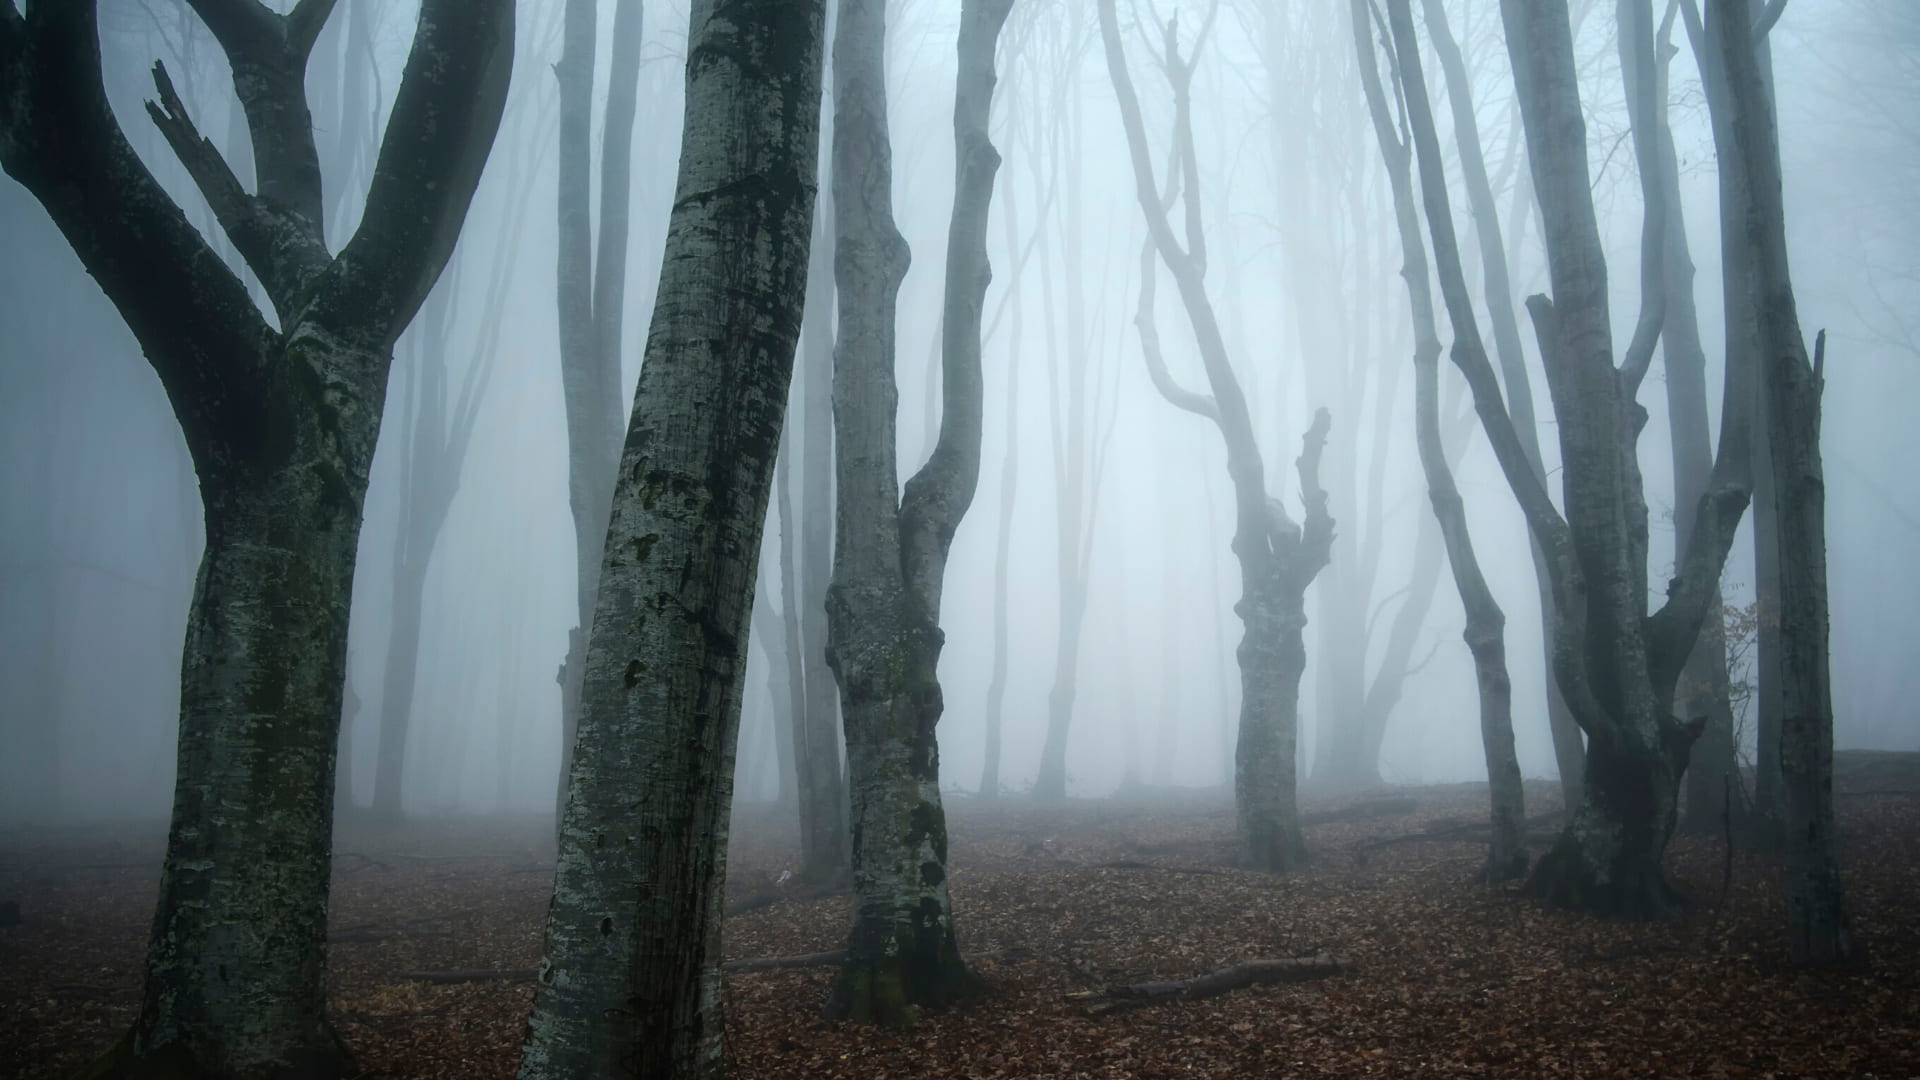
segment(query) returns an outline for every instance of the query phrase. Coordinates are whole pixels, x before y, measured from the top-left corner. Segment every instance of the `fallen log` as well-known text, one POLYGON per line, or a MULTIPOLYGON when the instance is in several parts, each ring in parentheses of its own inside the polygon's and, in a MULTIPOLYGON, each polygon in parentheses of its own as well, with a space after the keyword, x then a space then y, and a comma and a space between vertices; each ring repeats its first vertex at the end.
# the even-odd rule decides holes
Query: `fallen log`
POLYGON ((849 886, 803 887, 785 888, 780 887, 729 902, 725 905, 724 914, 729 917, 768 907, 783 901, 805 901, 851 894, 849 886))
POLYGON ((1349 965, 1329 953, 1322 952, 1313 956, 1257 959, 1230 966, 1192 979, 1141 983, 1065 994, 1066 1000, 1084 1002, 1088 1015, 1100 1015, 1133 1008, 1176 1001, 1200 1000, 1250 986, 1305 981, 1332 976, 1347 970, 1349 965))
POLYGON ((410 929, 403 927, 357 927, 334 932, 328 935, 328 944, 355 943, 367 943, 410 938, 437 937, 453 937, 452 929, 410 929))
POLYGON ((811 954, 784 956, 734 959, 723 962, 722 970, 728 974, 834 965, 845 961, 846 950, 842 948, 811 954))

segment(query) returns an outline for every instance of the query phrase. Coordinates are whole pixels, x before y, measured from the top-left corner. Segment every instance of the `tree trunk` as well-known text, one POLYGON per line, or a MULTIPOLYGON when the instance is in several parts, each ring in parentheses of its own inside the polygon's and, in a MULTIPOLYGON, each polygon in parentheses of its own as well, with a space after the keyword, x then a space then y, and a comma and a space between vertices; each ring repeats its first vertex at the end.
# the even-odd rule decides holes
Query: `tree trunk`
POLYGON ((653 319, 617 476, 587 659, 580 720, 544 950, 520 1072, 523 1078, 714 1077, 722 1073, 722 886, 753 580, 801 320, 817 168, 823 4, 768 0, 722 5, 707 0, 691 10, 681 164, 653 319))
MULTIPOLYGON (((803 648, 799 625, 797 571, 795 551, 798 526, 792 505, 790 424, 784 425, 774 480, 774 490, 779 526, 780 620, 780 642, 784 663, 784 690, 787 707, 774 713, 777 769, 776 801, 784 805, 791 800, 798 804, 799 762, 804 755, 806 734, 800 724, 807 708, 803 648)), ((802 825, 802 868, 811 863, 804 843, 809 839, 802 825)))
POLYGON ((326 6, 306 4, 283 16, 264 8, 207 7, 201 13, 226 53, 251 130, 258 195, 242 190, 230 165, 198 131, 161 64, 147 110, 277 309, 279 330, 267 325, 241 281, 194 230, 124 139, 104 91, 95 5, 0 6, 0 95, 14 106, 0 116, 0 164, 39 198, 133 331, 174 406, 200 482, 207 531, 183 648, 176 794, 139 1015, 130 1033, 88 1071, 94 1075, 335 1076, 353 1072, 324 1015, 325 932, 335 768, 346 658, 347 615, 363 501, 394 344, 449 258, 502 112, 512 53, 513 4, 425 2, 358 231, 337 259, 327 251, 317 155, 302 79, 326 6))
MULTIPOLYGON (((1154 248, 1175 278, 1210 383, 1211 397, 1175 386, 1154 349, 1144 349, 1155 386, 1171 404, 1212 420, 1225 442, 1235 498, 1234 553, 1241 566, 1242 596, 1235 608, 1246 630, 1236 652, 1241 670, 1241 715, 1234 767, 1236 814, 1244 858, 1256 870, 1277 873, 1297 867, 1306 858, 1296 801, 1298 686, 1306 664, 1304 591, 1328 560, 1334 526, 1316 476, 1330 421, 1324 408, 1317 412, 1298 463, 1305 522, 1296 525, 1265 488, 1264 466, 1245 396, 1235 374, 1204 284, 1205 240, 1200 224, 1199 176, 1190 117, 1191 58, 1179 56, 1174 22, 1166 25, 1162 67, 1172 85, 1175 107, 1175 156, 1179 187, 1162 198, 1153 175, 1139 103, 1126 64, 1113 0, 1100 0, 1098 7, 1104 51, 1126 135, 1136 191, 1154 248), (1179 192, 1186 209, 1185 248, 1175 236, 1166 213, 1174 192, 1179 192)), ((1152 289, 1151 259, 1146 260, 1141 289, 1152 289)))
POLYGON ((1709 7, 1711 35, 1724 86, 1722 168, 1739 170, 1749 210, 1742 253, 1750 267, 1758 354, 1767 358, 1765 419, 1778 512, 1780 683, 1782 712, 1781 757, 1789 880, 1788 931, 1791 957, 1798 964, 1829 964, 1861 959, 1848 923, 1838 865, 1832 802, 1832 712, 1825 523, 1825 488, 1820 446, 1820 404, 1825 335, 1820 333, 1812 363, 1808 361, 1789 270, 1779 149, 1770 98, 1753 33, 1754 20, 1746 0, 1718 0, 1709 7))
MULTIPOLYGON (((1464 182, 1482 260, 1484 295, 1508 406, 1528 464, 1541 484, 1547 482, 1529 376, 1518 328, 1507 251, 1473 107, 1472 85, 1463 55, 1450 32, 1442 0, 1425 0, 1424 12, 1430 38, 1445 77, 1464 182)), ((1542 633, 1549 728, 1562 790, 1563 806, 1570 809, 1579 805, 1583 797, 1585 748, 1579 728, 1568 709, 1554 672, 1550 634, 1542 633)), ((1537 542, 1530 544, 1542 628, 1552 628, 1556 621, 1554 592, 1545 556, 1537 542)))
MULTIPOLYGON (((1507 880, 1524 875, 1528 867, 1523 789, 1511 721, 1511 685, 1504 654, 1504 615, 1485 580, 1473 548, 1463 503, 1446 458, 1439 425, 1438 360, 1441 348, 1413 192, 1410 148, 1395 136, 1365 27, 1368 10, 1360 0, 1351 3, 1370 114, 1390 178, 1405 263, 1404 274, 1415 327, 1415 409, 1417 444, 1434 516, 1438 522, 1466 619, 1464 637, 1474 661, 1479 697, 1481 734, 1490 787, 1490 847, 1484 875, 1491 881, 1507 880)), ((1400 91, 1423 163, 1439 157, 1409 0, 1387 0, 1400 91)), ((1457 349, 1485 350, 1470 311, 1449 306, 1457 349)), ((1451 221, 1439 224, 1440 232, 1451 233, 1451 221)), ((1458 282, 1457 267, 1450 267, 1449 280, 1458 282)), ((1447 208, 1429 205, 1429 215, 1447 208)))
MULTIPOLYGON (((840 885, 850 881, 848 795, 842 765, 838 687, 829 666, 826 599, 832 564, 834 506, 833 467, 834 266, 835 232, 831 192, 823 189, 817 200, 799 359, 802 403, 800 429, 801 465, 799 607, 806 703, 795 723, 805 735, 804 747, 796 746, 796 768, 802 793, 803 878, 812 883, 840 885)), ((822 109, 822 145, 830 145, 831 108, 822 109)), ((822 174, 830 174, 830 161, 822 154, 822 174)))
MULTIPOLYGON (((389 641, 383 678, 372 814, 386 824, 403 820, 402 790, 406 749, 416 681, 424 599, 425 568, 403 560, 394 567, 389 641)), ((403 528, 407 513, 402 509, 403 528)))
POLYGON ((930 459, 896 500, 894 303, 909 253, 893 221, 884 62, 884 3, 879 0, 843 0, 834 45, 833 194, 838 231, 835 267, 840 298, 834 396, 839 492, 834 572, 827 599, 830 662, 840 687, 849 759, 855 910, 847 958, 824 1010, 829 1017, 889 1025, 910 1023, 919 1007, 945 1005, 975 986, 956 946, 946 873, 947 835, 940 793, 935 728, 944 706, 935 668, 943 639, 938 620, 947 551, 978 484, 981 427, 981 309, 990 274, 985 243, 993 181, 1000 159, 987 137, 995 43, 1012 0, 965 0, 961 14, 955 111, 956 184, 948 242, 942 329, 943 381, 941 428, 930 459))
POLYGON ((569 766, 576 734, 591 621, 594 615, 614 481, 625 424, 621 358, 628 237, 632 126, 635 118, 643 16, 643 0, 617 0, 612 35, 608 96, 603 119, 598 250, 593 236, 591 118, 593 103, 597 3, 593 0, 567 0, 563 13, 562 57, 554 69, 560 97, 556 289, 562 385, 568 437, 568 494, 576 541, 576 625, 570 630, 566 655, 556 679, 561 688, 562 749, 556 792, 556 829, 564 812, 569 766))
MULTIPOLYGON (((1007 290, 1011 311, 1010 334, 1004 349, 1006 360, 1005 422, 1007 437, 1000 478, 1000 500, 995 553, 992 664, 985 705, 985 747, 979 797, 990 800, 999 798, 1003 714, 1008 662, 1008 600, 1011 535, 1018 480, 1020 345, 1023 329, 1020 271, 1022 260, 1015 259, 1007 290)), ((1009 250, 1018 250, 1019 226, 1011 179, 1002 183, 1003 220, 1009 250)))

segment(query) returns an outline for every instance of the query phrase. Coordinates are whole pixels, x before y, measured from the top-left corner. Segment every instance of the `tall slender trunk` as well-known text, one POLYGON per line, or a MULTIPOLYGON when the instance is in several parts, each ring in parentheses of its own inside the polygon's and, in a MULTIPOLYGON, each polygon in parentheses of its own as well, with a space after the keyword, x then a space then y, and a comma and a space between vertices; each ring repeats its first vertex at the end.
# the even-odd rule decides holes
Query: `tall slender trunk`
MULTIPOLYGON (((978 794, 983 799, 997 799, 1000 793, 1000 777, 1003 712, 1008 667, 1009 577, 1012 523, 1018 483, 1020 346, 1023 330, 1020 272, 1022 260, 1016 260, 1006 289, 1011 307, 1010 331, 1005 349, 1006 365, 1005 427, 1007 436, 1000 477, 1000 500, 996 539, 994 581, 994 633, 991 673, 986 696, 984 762, 978 794)), ((1008 250, 1019 250, 1018 214, 1009 173, 1002 183, 1003 218, 1008 250)))
MULTIPOLYGON (((799 763, 805 756, 806 733, 801 724, 805 714, 807 695, 803 646, 798 608, 797 562, 795 551, 798 526, 794 513, 791 478, 791 425, 783 426, 781 446, 776 463, 774 491, 779 527, 780 619, 780 642, 784 663, 786 709, 774 712, 777 772, 776 801, 785 804, 791 799, 798 803, 799 763)), ((811 864, 806 827, 802 825, 802 868, 811 864)))
MULTIPOLYGON (((799 358, 802 406, 799 421, 801 464, 798 587, 800 630, 806 702, 794 722, 804 738, 804 747, 796 744, 796 769, 801 797, 802 877, 817 883, 847 883, 850 871, 847 787, 842 765, 838 687, 829 666, 826 598, 832 564, 834 505, 833 478, 834 251, 835 233, 831 193, 823 188, 817 200, 799 358)), ((828 144, 831 109, 822 114, 822 145, 828 144)), ((831 174, 826 154, 822 154, 822 175, 831 174)))
POLYGON ((977 488, 981 431, 981 311, 990 273, 985 242, 993 180, 1001 158, 987 137, 995 43, 1012 0, 965 0, 961 13, 955 107, 956 183, 947 249, 942 328, 943 383, 941 428, 929 461, 896 495, 894 303, 909 253, 893 221, 884 67, 885 18, 883 0, 842 0, 834 44, 833 188, 837 234, 835 265, 840 300, 834 395, 839 493, 833 580, 828 592, 829 656, 841 689, 849 763, 853 832, 854 919, 844 966, 825 1007, 828 1016, 892 1025, 911 1022, 918 1007, 946 1004, 975 985, 957 950, 947 879, 947 834, 939 787, 936 727, 944 705, 935 667, 944 638, 937 620, 950 541, 977 488))
POLYGON ((753 584, 802 314, 816 184, 823 3, 787 0, 701 1, 690 12, 682 154, 655 307, 618 469, 585 668, 581 712, 544 949, 520 1071, 522 1078, 717 1077, 723 1074, 722 889, 753 584))
POLYGON ((643 16, 643 0, 617 0, 609 65, 609 91, 603 119, 598 237, 596 246, 591 198, 592 128, 597 0, 566 0, 563 16, 562 57, 553 68, 559 91, 556 297, 558 308, 560 360, 568 439, 568 494, 576 545, 576 624, 569 630, 568 649, 556 679, 561 688, 562 750, 556 788, 556 829, 564 811, 569 769, 578 721, 590 625, 594 615, 616 469, 626 425, 621 357, 629 226, 632 128, 635 119, 643 16))
MULTIPOLYGON (((1466 619, 1464 637, 1474 661, 1479 695, 1481 733, 1490 789, 1490 843, 1485 875, 1491 881, 1524 876, 1528 867, 1523 789, 1511 721, 1511 685, 1504 654, 1504 615, 1485 580, 1473 548, 1463 503, 1447 462, 1439 424, 1438 361, 1441 348, 1413 192, 1409 148, 1395 137, 1375 67, 1370 44, 1362 30, 1356 40, 1376 135, 1388 166, 1405 262, 1404 274, 1415 326, 1416 414, 1417 443, 1434 515, 1440 527, 1466 619)), ((1427 112, 1425 81, 1409 0, 1387 0, 1401 93, 1412 117, 1427 112)), ((1468 306, 1450 308, 1456 349, 1483 349, 1468 306)), ((1437 151, 1430 124, 1413 137, 1426 140, 1420 150, 1429 154, 1437 151)), ((1350 5, 1357 29, 1364 26, 1368 11, 1361 0, 1350 5)))
POLYGON ((1832 799, 1832 714, 1825 520, 1825 488, 1820 439, 1825 333, 1821 332, 1809 363, 1789 269, 1779 151, 1770 93, 1754 38, 1754 19, 1746 0, 1717 0, 1710 5, 1708 25, 1724 88, 1722 168, 1739 171, 1750 209, 1742 245, 1751 276, 1757 354, 1766 358, 1766 426, 1778 513, 1780 681, 1782 719, 1780 755, 1789 883, 1788 931, 1791 957, 1799 964, 1830 964, 1862 959, 1849 926, 1838 865, 1832 799))
MULTIPOLYGON (((1541 485, 1547 482, 1531 388, 1514 305, 1515 295, 1509 276, 1508 255, 1473 106, 1472 85, 1463 56, 1450 31, 1442 0, 1424 0, 1424 14, 1429 36, 1445 77, 1462 171, 1482 263, 1483 291, 1507 404, 1528 465, 1541 485)), ((1584 785, 1584 741, 1558 685, 1549 633, 1542 633, 1542 656, 1547 692, 1548 723, 1561 784, 1563 805, 1569 812, 1581 802, 1584 785)), ((1542 628, 1551 628, 1556 622, 1555 600, 1547 558, 1536 540, 1530 544, 1542 628)))

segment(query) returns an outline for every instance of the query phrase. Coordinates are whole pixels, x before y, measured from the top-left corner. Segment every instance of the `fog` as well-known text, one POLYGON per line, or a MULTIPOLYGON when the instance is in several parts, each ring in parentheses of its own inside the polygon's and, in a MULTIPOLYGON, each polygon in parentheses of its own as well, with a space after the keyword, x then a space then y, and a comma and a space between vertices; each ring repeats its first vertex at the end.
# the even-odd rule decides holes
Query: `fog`
MULTIPOLYGON (((1059 636, 1059 456, 1075 434, 1087 455, 1089 593, 1068 762, 1070 796, 1102 796, 1128 781, 1202 788, 1224 783, 1231 759, 1239 589, 1224 450, 1213 426, 1166 404, 1148 378, 1134 321, 1144 227, 1090 4, 1019 2, 1002 41, 994 136, 1004 160, 989 233, 985 424, 980 490, 954 541, 943 608, 941 784, 972 793, 982 772, 1003 455, 1017 443, 1002 785, 1026 790, 1038 768, 1059 636), (1063 396, 1073 364, 1084 363, 1085 423, 1071 433, 1063 396)), ((444 356, 446 416, 470 386, 471 432, 425 581, 404 800, 410 814, 550 813, 560 756, 560 667, 573 621, 574 551, 554 304, 557 2, 525 0, 507 114, 453 262, 397 352, 356 565, 343 761, 357 802, 370 800, 394 601, 396 538, 407 499, 408 416, 431 397, 430 356, 444 356)), ((1300 759, 1307 770, 1352 673, 1372 674, 1431 517, 1413 440, 1412 338, 1385 175, 1365 116, 1343 5, 1234 2, 1221 7, 1192 87, 1212 296, 1249 399, 1273 489, 1298 513, 1294 460, 1314 409, 1331 409, 1334 432, 1321 473, 1338 531, 1333 563, 1310 588, 1300 759)), ((0 824, 164 819, 172 798, 182 636, 203 539, 197 483, 169 402, 130 333, 36 201, 10 178, 0 188, 0 824)), ((1798 2, 1773 33, 1789 233, 1802 322, 1828 331, 1824 420, 1836 743, 1843 747, 1920 750, 1920 677, 1911 643, 1920 635, 1920 428, 1909 417, 1920 382, 1920 17, 1905 0, 1798 2)), ((899 448, 903 481, 927 457, 935 434, 942 265, 953 187, 951 124, 957 4, 902 0, 892 13, 889 67, 896 214, 914 259, 899 298, 899 448)), ((112 105, 131 143, 217 250, 242 265, 142 108, 162 59, 201 128, 237 163, 246 139, 221 51, 179 0, 102 0, 102 44, 112 105)), ((1448 783, 1486 778, 1458 594, 1443 571, 1377 763, 1387 783, 1448 783)), ((1481 562, 1505 611, 1519 760, 1528 778, 1554 776, 1527 530, 1477 424, 1456 467, 1481 562)), ((685 5, 653 3, 646 10, 626 301, 625 392, 631 395, 662 250, 680 137, 685 5)), ((385 118, 417 12, 401 0, 341 4, 309 71, 335 243, 353 230, 371 162, 344 149, 341 79, 363 79, 369 117, 385 118), (353 27, 372 36, 375 71, 342 71, 353 27)), ((1588 130, 1620 341, 1633 330, 1641 208, 1609 19, 1599 11, 1578 26, 1588 130)), ((1546 269, 1494 2, 1448 0, 1475 79, 1481 133, 1505 222, 1517 297, 1546 290, 1546 269)), ((1683 34, 1672 72, 1675 133, 1714 412, 1722 347, 1717 179, 1698 74, 1683 34)), ((778 791, 774 696, 765 649, 752 638, 735 797, 768 800, 778 791)), ((1658 359, 1640 398, 1650 414, 1639 448, 1653 521, 1654 595, 1673 559, 1667 420, 1658 359)), ((1192 331, 1163 270, 1154 319, 1170 370, 1184 386, 1204 386, 1192 331)), ((1164 154, 1172 100, 1138 33, 1126 33, 1157 162, 1164 154)), ((1724 578, 1730 603, 1753 597, 1752 544, 1745 524, 1724 578)), ((769 522, 760 588, 778 602, 778 521, 769 522)), ((1543 382, 1535 376, 1551 488, 1558 450, 1543 382)), ((1442 411, 1459 409, 1458 373, 1442 365, 1442 411)), ((1207 5, 1160 0, 1198 27, 1207 5)))

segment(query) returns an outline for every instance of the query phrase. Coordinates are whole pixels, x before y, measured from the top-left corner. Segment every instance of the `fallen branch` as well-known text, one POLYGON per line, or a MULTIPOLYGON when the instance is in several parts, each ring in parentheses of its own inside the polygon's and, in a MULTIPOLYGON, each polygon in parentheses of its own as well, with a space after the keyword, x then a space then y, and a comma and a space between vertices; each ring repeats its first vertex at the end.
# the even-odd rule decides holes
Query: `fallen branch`
POLYGON ((1201 875, 1215 875, 1222 871, 1218 868, 1159 864, 1133 859, 1122 859, 1085 865, 1089 868, 1102 869, 1122 869, 1151 870, 1178 874, 1201 875))
POLYGON ((329 944, 377 942, 398 939, 433 937, 453 937, 453 931, 449 929, 410 929, 402 927, 359 927, 334 932, 328 935, 329 944))
POLYGON ((1216 996, 1249 986, 1304 981, 1332 976, 1348 969, 1348 965, 1328 952, 1310 956, 1251 960, 1188 980, 1150 982, 1065 994, 1066 1000, 1087 1002, 1086 1010, 1089 1015, 1101 1015, 1132 1008, 1175 1001, 1190 1001, 1216 996))
POLYGON ((402 972, 398 977, 399 981, 417 981, 435 984, 455 984, 485 982, 510 982, 533 981, 537 976, 537 968, 480 968, 476 969, 427 970, 402 972))
POLYGON ((1393 797, 1361 801, 1340 809, 1308 813, 1300 815, 1300 824, 1304 827, 1326 824, 1355 822, 1393 816, 1403 816, 1414 813, 1419 807, 1418 800, 1410 797, 1393 797))
POLYGON ((728 974, 834 965, 845 961, 846 950, 842 948, 804 955, 735 959, 723 962, 722 970, 728 974))

